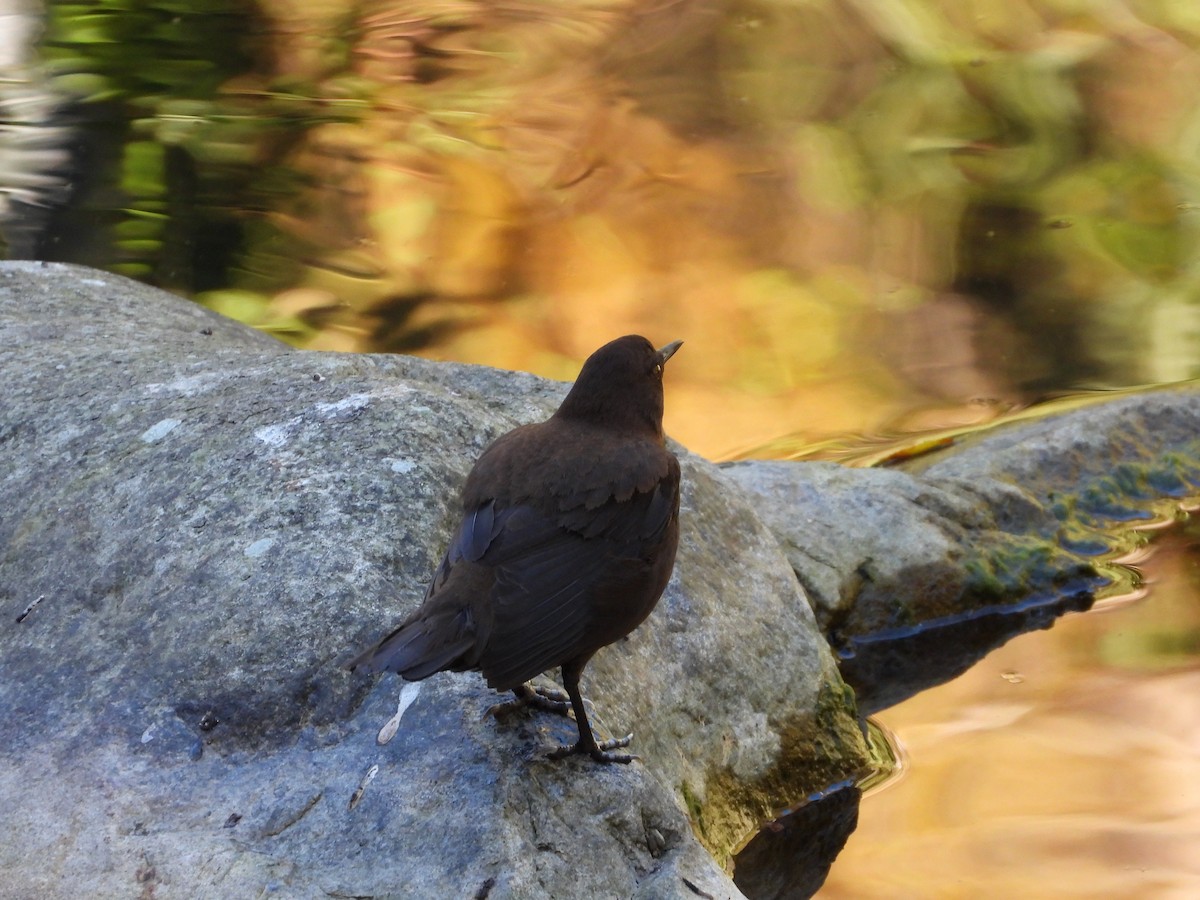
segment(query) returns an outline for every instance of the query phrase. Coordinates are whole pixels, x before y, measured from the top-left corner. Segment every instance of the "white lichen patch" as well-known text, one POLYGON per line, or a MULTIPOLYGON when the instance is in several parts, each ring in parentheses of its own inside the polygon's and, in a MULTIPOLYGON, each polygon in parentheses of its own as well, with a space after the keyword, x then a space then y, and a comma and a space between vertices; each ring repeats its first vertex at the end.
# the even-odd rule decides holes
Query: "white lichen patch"
POLYGON ((84 429, 75 425, 68 425, 54 433, 49 438, 50 444, 56 449, 61 448, 76 438, 84 434, 84 429))
POLYGON ((369 406, 371 398, 369 394, 361 393, 355 393, 335 402, 325 403, 318 403, 315 407, 318 412, 327 417, 332 417, 341 413, 359 411, 369 406))
POLYGON ((286 422, 263 426, 255 430, 255 438, 271 447, 281 447, 286 445, 302 422, 302 417, 294 417, 286 422))
POLYGON ((762 713, 754 713, 741 719, 735 729, 735 745, 732 752, 731 769, 736 776, 743 779, 754 779, 767 773, 776 762, 781 748, 779 736, 770 726, 766 715, 762 713))
POLYGON ((262 556, 272 547, 275 542, 275 538, 268 537, 257 540, 246 547, 243 552, 246 557, 251 558, 258 558, 262 556))
POLYGON ((146 391, 151 394, 175 393, 187 396, 192 396, 203 392, 224 380, 221 375, 210 372, 206 372, 195 375, 177 378, 169 382, 152 383, 145 386, 146 391))
POLYGON ((384 461, 389 467, 392 472, 398 474, 405 474, 411 471, 417 466, 413 460, 400 458, 384 458, 384 461))
POLYGON ((163 438, 181 424, 181 420, 171 418, 167 418, 159 421, 142 433, 140 439, 146 443, 155 443, 163 438))

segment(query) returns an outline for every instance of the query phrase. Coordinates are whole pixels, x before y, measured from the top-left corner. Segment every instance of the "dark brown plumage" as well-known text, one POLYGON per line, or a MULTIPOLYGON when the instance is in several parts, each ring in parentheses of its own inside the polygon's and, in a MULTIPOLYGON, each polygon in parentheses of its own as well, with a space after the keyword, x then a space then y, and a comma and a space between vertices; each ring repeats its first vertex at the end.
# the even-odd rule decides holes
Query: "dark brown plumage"
POLYGON ((538 696, 524 683, 543 671, 559 666, 579 730, 579 742, 557 753, 585 752, 601 762, 627 762, 634 757, 607 752, 629 740, 596 743, 578 687, 582 669, 597 650, 630 633, 651 613, 669 580, 677 550, 680 470, 677 459, 665 446, 662 428, 664 365, 682 341, 657 350, 641 336, 625 336, 603 346, 587 360, 566 399, 547 421, 513 429, 488 446, 469 474, 462 496, 463 518, 418 610, 350 667, 365 672, 393 671, 413 682, 443 670, 479 670, 493 689, 512 690, 526 702, 538 696))

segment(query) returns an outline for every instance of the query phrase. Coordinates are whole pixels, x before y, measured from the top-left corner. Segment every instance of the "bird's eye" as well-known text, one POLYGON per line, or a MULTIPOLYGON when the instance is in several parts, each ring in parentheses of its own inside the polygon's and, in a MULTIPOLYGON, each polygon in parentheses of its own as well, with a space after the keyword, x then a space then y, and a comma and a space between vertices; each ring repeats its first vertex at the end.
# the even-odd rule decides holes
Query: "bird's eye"
POLYGON ((656 363, 654 367, 653 372, 656 376, 661 376, 663 369, 662 365, 656 363))

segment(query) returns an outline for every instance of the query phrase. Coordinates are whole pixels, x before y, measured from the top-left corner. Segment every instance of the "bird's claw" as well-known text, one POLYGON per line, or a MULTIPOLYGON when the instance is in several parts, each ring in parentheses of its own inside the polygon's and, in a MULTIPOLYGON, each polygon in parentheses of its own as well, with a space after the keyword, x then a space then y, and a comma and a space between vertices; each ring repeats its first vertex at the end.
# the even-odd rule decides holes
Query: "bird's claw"
MULTIPOLYGON (((621 738, 615 738, 598 743, 597 746, 600 751, 608 751, 629 746, 633 738, 633 734, 630 733, 621 738)), ((641 758, 634 755, 630 755, 625 761, 641 758)))
POLYGON ((585 753, 591 756, 595 762, 628 764, 635 760, 640 760, 639 756, 632 754, 620 754, 609 752, 629 745, 633 737, 632 733, 620 738, 616 738, 600 742, 592 741, 590 745, 582 740, 572 745, 561 746, 549 754, 549 758, 556 760, 578 753, 585 753))
POLYGON ((535 686, 527 693, 524 700, 526 704, 548 711, 564 715, 570 713, 572 708, 569 696, 565 691, 539 686, 535 686))
POLYGON ((538 686, 534 687, 526 684, 515 690, 516 699, 492 705, 486 711, 483 717, 492 716, 499 718, 523 708, 533 707, 568 717, 572 709, 568 693, 557 689, 538 686))

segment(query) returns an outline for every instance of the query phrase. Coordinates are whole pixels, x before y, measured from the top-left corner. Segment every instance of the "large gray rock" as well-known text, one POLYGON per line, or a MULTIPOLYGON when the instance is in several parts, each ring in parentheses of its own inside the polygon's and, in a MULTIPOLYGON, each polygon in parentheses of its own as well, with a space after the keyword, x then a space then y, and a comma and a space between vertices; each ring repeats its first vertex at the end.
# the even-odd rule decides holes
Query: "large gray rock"
MULTIPOLYGON (((0 796, 7 828, 0 850, 0 897, 128 896, 740 897, 721 866, 763 819, 869 765, 853 704, 821 632, 833 636, 865 710, 878 709, 957 671, 1017 631, 1046 626, 1114 576, 1104 562, 1132 520, 1169 513, 1179 498, 1200 493, 1200 393, 1193 387, 1127 397, 992 431, 900 471, 750 462, 720 469, 681 451, 685 483, 679 563, 663 600, 643 628, 597 656, 584 675, 600 728, 633 729, 642 762, 624 768, 545 756, 575 733, 571 723, 540 713, 484 714, 497 699, 474 674, 440 674, 423 683, 391 743, 378 747, 374 735, 395 714, 400 681, 353 679, 341 665, 416 605, 455 520, 455 494, 472 461, 492 437, 552 410, 566 386, 512 373, 403 358, 298 352, 181 300, 108 274, 73 267, 0 263, 0 611, 0 796)), ((840 790, 837 804, 795 817, 739 859, 739 883, 766 896, 818 882, 854 820, 858 791, 840 790), (800 819, 837 823, 814 841, 800 819), (804 873, 763 871, 805 857, 804 873)))
POLYGON ((572 723, 525 711, 499 720, 484 714, 496 698, 474 674, 441 674, 424 682, 392 743, 377 747, 374 735, 396 710, 399 680, 362 681, 342 670, 350 655, 414 607, 453 525, 455 493, 475 456, 498 433, 553 409, 566 387, 519 374, 409 359, 297 352, 183 301, 108 274, 64 266, 0 263, 0 601, 9 624, 0 630, 0 782, 7 837, 0 845, 0 896, 330 896, 651 897, 740 896, 707 848, 722 862, 772 809, 863 770, 867 756, 849 695, 782 549, 745 497, 713 466, 685 453, 682 535, 676 575, 649 623, 597 656, 583 680, 603 725, 633 730, 641 764, 599 767, 584 759, 548 762, 545 752, 574 733, 572 723))

